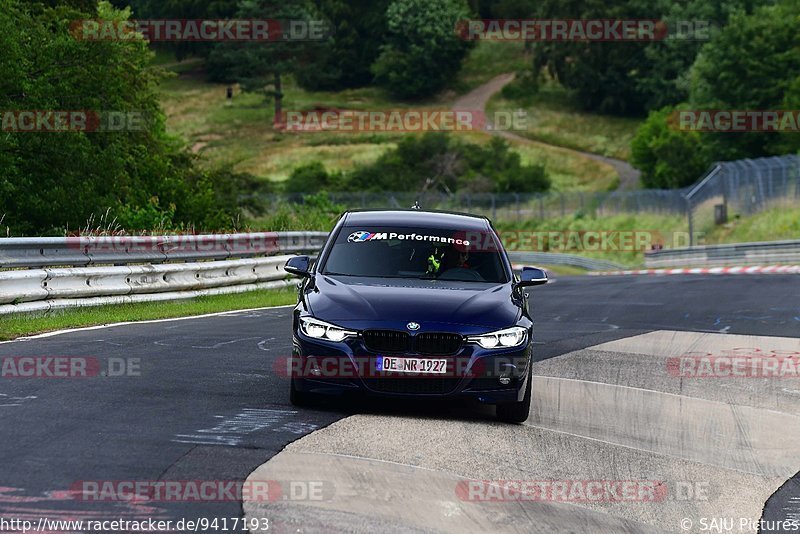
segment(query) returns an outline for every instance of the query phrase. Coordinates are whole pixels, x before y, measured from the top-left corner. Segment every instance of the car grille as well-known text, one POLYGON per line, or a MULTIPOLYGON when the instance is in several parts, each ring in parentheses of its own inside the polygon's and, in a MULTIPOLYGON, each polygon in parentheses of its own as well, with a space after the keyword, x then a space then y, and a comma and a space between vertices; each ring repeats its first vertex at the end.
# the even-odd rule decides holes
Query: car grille
POLYGON ((405 332, 389 330, 365 330, 362 334, 365 346, 371 351, 382 353, 385 352, 407 352, 409 348, 409 335, 405 332))
POLYGON ((448 333, 420 333, 415 338, 415 345, 416 351, 422 354, 435 355, 447 355, 454 354, 460 350, 463 340, 462 336, 458 334, 448 333))
MULTIPOLYGON (((400 353, 411 351, 412 337, 406 332, 391 330, 365 330, 363 334, 364 344, 368 350, 380 353, 400 353)), ((422 333, 413 337, 413 348, 415 352, 428 355, 451 355, 457 353, 462 347, 463 339, 461 335, 453 333, 434 333, 422 333)))
POLYGON ((408 394, 446 394, 452 392, 458 385, 461 379, 448 377, 448 378, 433 377, 415 378, 408 378, 404 377, 398 378, 379 377, 365 380, 366 386, 374 391, 385 393, 408 394))

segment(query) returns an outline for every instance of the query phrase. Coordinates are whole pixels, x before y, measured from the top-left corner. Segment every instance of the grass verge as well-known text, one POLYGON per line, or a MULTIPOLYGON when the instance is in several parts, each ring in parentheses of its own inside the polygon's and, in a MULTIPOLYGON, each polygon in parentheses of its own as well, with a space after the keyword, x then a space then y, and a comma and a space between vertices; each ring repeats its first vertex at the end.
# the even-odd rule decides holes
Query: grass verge
POLYGON ((739 243, 796 239, 800 238, 800 207, 788 206, 772 208, 750 216, 742 217, 735 215, 731 221, 721 226, 715 226, 705 232, 702 244, 739 243))
POLYGON ((603 217, 575 216, 558 217, 542 220, 528 220, 517 223, 511 222, 496 222, 495 224, 508 251, 558 252, 611 261, 626 266, 641 266, 644 262, 644 248, 638 250, 634 244, 625 245, 620 238, 613 236, 640 234, 651 237, 654 243, 662 236, 669 244, 676 233, 686 233, 686 219, 680 216, 649 214, 634 214, 603 217), (610 236, 605 245, 600 242, 598 247, 604 250, 591 250, 598 242, 573 238, 584 235, 586 232, 600 232, 610 236), (561 246, 551 246, 549 232, 557 233, 562 242, 561 246))
POLYGON ((46 312, 3 315, 0 321, 0 340, 8 340, 23 336, 64 329, 85 327, 123 322, 173 318, 244 309, 294 304, 296 300, 296 292, 294 288, 276 290, 257 290, 243 293, 202 297, 184 300, 75 308, 46 312))
POLYGON ((491 116, 495 111, 523 110, 527 112, 528 130, 514 132, 524 137, 549 144, 592 153, 623 160, 630 159, 630 143, 643 119, 596 114, 580 110, 571 99, 564 88, 557 84, 551 82, 542 85, 538 92, 515 98, 507 98, 508 92, 518 93, 525 89, 517 88, 496 94, 487 104, 487 113, 491 116))

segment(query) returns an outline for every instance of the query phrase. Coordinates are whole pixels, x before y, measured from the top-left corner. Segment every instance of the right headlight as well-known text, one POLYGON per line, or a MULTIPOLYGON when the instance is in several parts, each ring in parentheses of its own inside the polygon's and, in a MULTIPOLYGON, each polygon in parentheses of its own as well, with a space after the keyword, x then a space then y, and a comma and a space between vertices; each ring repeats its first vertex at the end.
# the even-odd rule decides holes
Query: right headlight
POLYGON ((502 348, 509 348, 519 346, 525 342, 527 329, 520 327, 512 327, 507 329, 501 330, 480 335, 467 337, 467 341, 476 343, 485 349, 502 348))
POLYGON ((323 339, 336 342, 342 341, 348 337, 357 335, 357 332, 344 329, 338 326, 310 317, 300 317, 300 328, 304 334, 312 338, 323 339))

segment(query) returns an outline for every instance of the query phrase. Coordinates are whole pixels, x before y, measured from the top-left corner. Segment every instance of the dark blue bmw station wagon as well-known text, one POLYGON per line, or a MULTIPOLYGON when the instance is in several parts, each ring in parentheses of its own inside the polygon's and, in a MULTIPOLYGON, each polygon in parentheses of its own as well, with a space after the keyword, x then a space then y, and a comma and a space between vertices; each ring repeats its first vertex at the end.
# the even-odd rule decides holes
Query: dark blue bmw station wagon
POLYGON ((385 211, 354 211, 345 213, 334 228, 315 263, 306 256, 292 257, 285 266, 287 272, 303 277, 294 314, 290 398, 295 405, 308 404, 320 395, 354 393, 392 397, 470 398, 495 406, 499 420, 522 423, 528 416, 531 400, 532 322, 524 292, 525 287, 547 283, 544 270, 525 267, 519 276, 515 275, 505 249, 488 219, 469 215, 413 209, 385 211))

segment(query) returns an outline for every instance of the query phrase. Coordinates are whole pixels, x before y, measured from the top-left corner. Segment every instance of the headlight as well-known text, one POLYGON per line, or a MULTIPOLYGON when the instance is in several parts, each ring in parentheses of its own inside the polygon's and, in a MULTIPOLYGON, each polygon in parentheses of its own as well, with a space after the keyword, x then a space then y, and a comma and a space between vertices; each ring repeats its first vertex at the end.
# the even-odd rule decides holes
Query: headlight
POLYGON ((522 344, 526 338, 526 329, 522 327, 513 327, 511 328, 489 333, 476 336, 471 336, 467 338, 467 342, 473 342, 478 344, 485 349, 515 347, 522 344))
POLYGON ((300 323, 301 329, 305 335, 313 338, 324 339, 336 342, 339 342, 348 337, 357 335, 358 332, 346 330, 338 326, 309 317, 300 317, 300 323))

